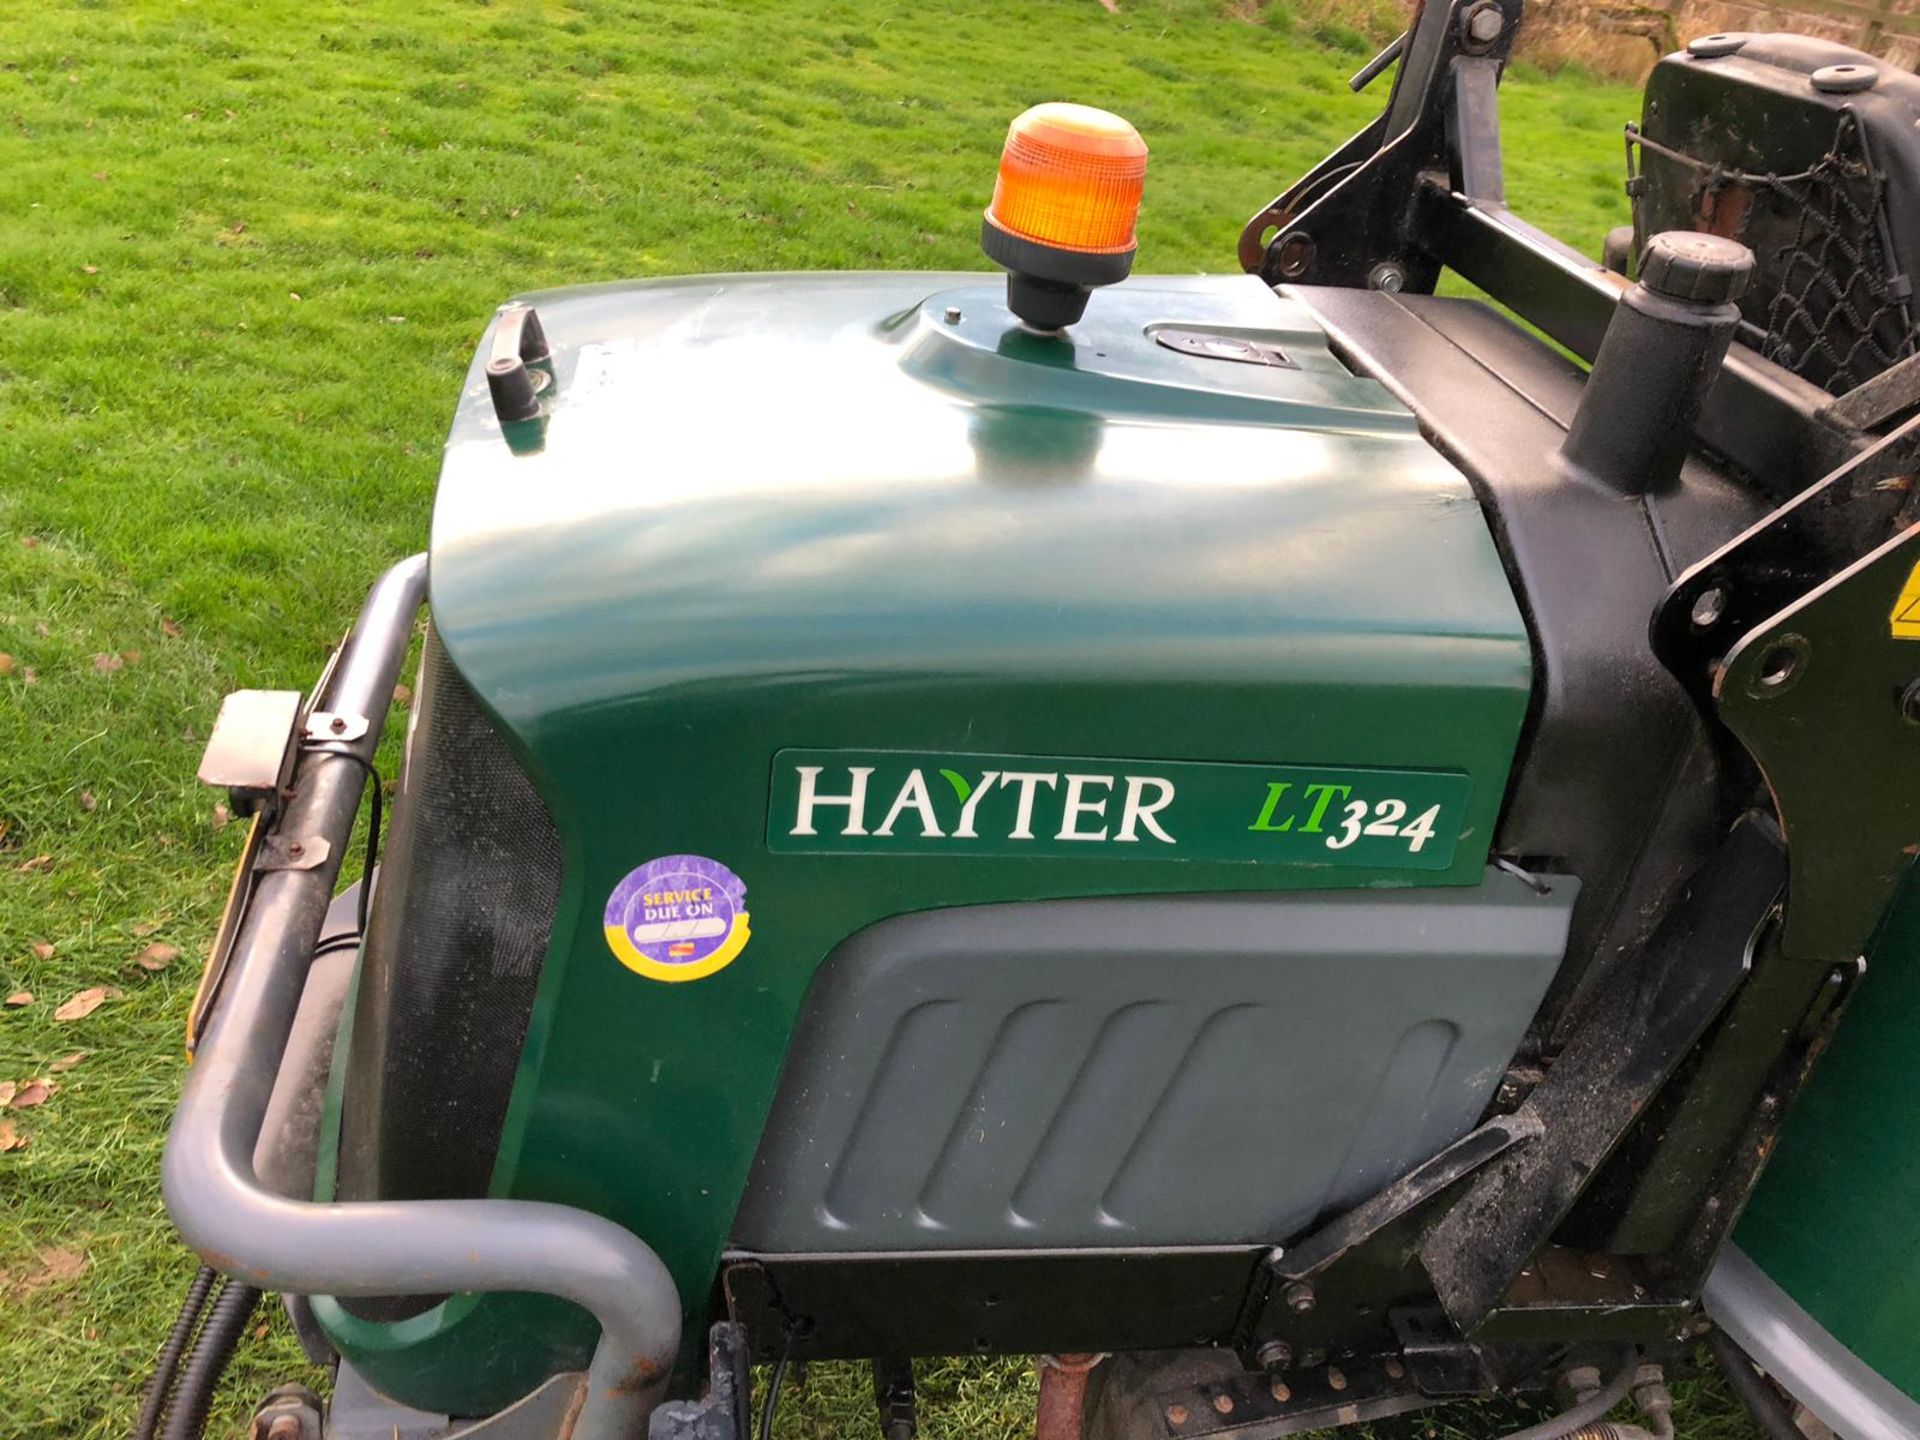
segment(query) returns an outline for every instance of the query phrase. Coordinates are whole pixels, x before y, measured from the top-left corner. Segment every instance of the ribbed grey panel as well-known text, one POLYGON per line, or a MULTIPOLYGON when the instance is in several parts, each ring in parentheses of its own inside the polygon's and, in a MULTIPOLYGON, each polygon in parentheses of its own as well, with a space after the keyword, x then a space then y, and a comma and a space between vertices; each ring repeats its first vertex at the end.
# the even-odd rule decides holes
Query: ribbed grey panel
POLYGON ((823 968, 808 999, 734 1235, 741 1246, 764 1252, 1242 1243, 1285 1239, 1325 1211, 1353 1203, 1456 1138, 1477 1120, 1561 958, 1576 882, 1558 879, 1547 896, 1495 871, 1477 889, 1067 901, 937 911, 884 922, 846 941, 823 968))

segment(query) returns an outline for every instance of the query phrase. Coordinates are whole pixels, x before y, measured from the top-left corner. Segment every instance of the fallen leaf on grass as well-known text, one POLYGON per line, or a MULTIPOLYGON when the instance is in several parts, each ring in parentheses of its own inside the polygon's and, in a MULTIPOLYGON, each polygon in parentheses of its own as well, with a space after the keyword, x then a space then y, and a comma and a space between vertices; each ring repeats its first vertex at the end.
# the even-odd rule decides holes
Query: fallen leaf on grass
POLYGON ((91 275, 95 275, 99 273, 99 267, 95 265, 84 265, 80 268, 84 274, 91 275))
POLYGON ((263 1322, 254 1328, 253 1335, 254 1339, 258 1341, 267 1339, 272 1330, 269 1323, 263 1322))
POLYGON ((27 1136, 19 1134, 11 1121, 0 1120, 0 1154, 23 1149, 29 1144, 27 1136))
POLYGON ((231 814, 229 807, 225 802, 217 802, 212 811, 212 823, 214 828, 219 829, 223 828, 230 822, 231 814))
POLYGON ((132 934, 143 938, 154 934, 163 927, 167 920, 172 918, 171 912, 166 912, 160 917, 154 920, 135 923, 130 928, 132 934))
POLYGON ((93 666, 97 672, 105 674, 115 672, 125 667, 125 662, 121 656, 105 653, 93 655, 93 666))
POLYGON ((403 707, 407 706, 412 698, 411 688, 404 684, 396 684, 393 691, 393 702, 403 707))
POLYGON ((53 866, 53 857, 49 854, 39 854, 18 865, 16 869, 21 872, 32 873, 43 873, 49 871, 53 866))
POLYGON ((158 972, 166 970, 179 955, 177 948, 163 943, 156 942, 149 945, 135 957, 135 963, 141 968, 150 972, 158 972))
POLYGON ((183 633, 182 628, 177 621, 163 617, 161 621, 161 629, 164 635, 169 638, 179 638, 183 633))
POLYGON ((92 791, 82 791, 78 798, 79 807, 85 812, 92 813, 97 809, 97 800, 92 791))
POLYGON ((66 1056, 49 1064, 48 1069, 50 1073, 63 1073, 73 1068, 87 1058, 90 1052, 80 1051, 66 1056))
POLYGON ((23 548, 31 549, 38 548, 41 543, 39 537, 28 535, 21 536, 20 542, 23 548))
POLYGON ((7 1101, 7 1108, 16 1110, 36 1107, 43 1104, 54 1092, 55 1088, 48 1080, 32 1079, 19 1086, 16 1093, 7 1101))
POLYGON ((5 1081, 0 1083, 0 1108, 5 1108, 10 1105, 18 1088, 15 1082, 5 1081))
POLYGON ((37 683, 37 673, 34 667, 29 666, 22 669, 21 676, 23 685, 31 686, 37 683))
POLYGON ((16 661, 10 653, 0 652, 0 678, 11 674, 16 670, 16 661))
POLYGON ((120 998, 125 993, 115 987, 95 986, 79 992, 55 1010, 53 1018, 57 1021, 64 1022, 76 1020, 88 1016, 108 999, 120 998))
POLYGON ((129 649, 119 652, 121 659, 128 664, 138 664, 142 657, 143 652, 137 649, 129 649))
POLYGON ((51 959, 55 953, 55 948, 52 943, 43 941, 32 942, 30 947, 36 958, 43 961, 51 959))
POLYGON ((23 1008, 33 1004, 34 998, 30 991, 20 990, 9 994, 5 999, 4 1003, 7 1008, 23 1008))

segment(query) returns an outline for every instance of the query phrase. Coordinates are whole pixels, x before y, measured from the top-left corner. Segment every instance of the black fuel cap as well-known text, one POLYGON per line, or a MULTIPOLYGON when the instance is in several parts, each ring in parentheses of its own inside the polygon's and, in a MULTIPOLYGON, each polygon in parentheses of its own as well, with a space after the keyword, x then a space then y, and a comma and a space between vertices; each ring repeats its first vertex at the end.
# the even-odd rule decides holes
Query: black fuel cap
POLYGON ((1672 231, 1653 236, 1640 258, 1638 280, 1649 289, 1668 298, 1705 304, 1719 304, 1736 300, 1746 291, 1755 264, 1751 249, 1734 239, 1700 232, 1672 231))

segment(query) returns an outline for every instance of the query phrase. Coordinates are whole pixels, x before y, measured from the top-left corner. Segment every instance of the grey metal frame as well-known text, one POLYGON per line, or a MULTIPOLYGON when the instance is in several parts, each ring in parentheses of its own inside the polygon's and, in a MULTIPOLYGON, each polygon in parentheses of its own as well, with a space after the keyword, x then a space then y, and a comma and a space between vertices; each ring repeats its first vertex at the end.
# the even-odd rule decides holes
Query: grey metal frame
POLYGON ((1774 1379, 1845 1440, 1920 1440, 1920 1405, 1858 1358, 1760 1270, 1759 1266, 1731 1243, 1722 1253, 1701 1296, 1707 1313, 1774 1379))
POLYGON ((379 1295, 496 1290, 548 1293, 574 1301, 594 1313, 602 1328, 572 1440, 609 1440, 641 1434, 665 1387, 679 1347, 682 1308, 674 1280, 652 1248, 605 1217, 563 1205, 513 1200, 317 1203, 285 1199, 260 1182, 252 1158, 332 891, 427 581, 427 557, 419 554, 393 567, 375 586, 313 705, 332 712, 365 715, 370 722, 362 738, 302 749, 289 799, 275 828, 284 839, 324 838, 327 858, 313 869, 268 871, 258 877, 167 1143, 162 1173, 166 1204, 184 1239, 207 1263, 252 1285, 300 1294, 379 1295))

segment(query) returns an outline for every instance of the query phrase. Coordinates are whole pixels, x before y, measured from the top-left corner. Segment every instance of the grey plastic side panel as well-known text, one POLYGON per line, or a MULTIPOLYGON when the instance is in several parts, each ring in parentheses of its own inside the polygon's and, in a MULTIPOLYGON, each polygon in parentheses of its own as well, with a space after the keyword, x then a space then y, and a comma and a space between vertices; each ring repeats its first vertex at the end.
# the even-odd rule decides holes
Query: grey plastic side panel
POLYGON ((1728 1245, 1703 1289, 1703 1303, 1709 1315, 1775 1380, 1845 1440, 1920 1440, 1920 1404, 1864 1363, 1792 1299, 1737 1247, 1728 1245))
POLYGON ((974 907, 897 917, 850 937, 824 965, 808 998, 734 1234, 737 1244, 763 1253, 1253 1243, 1287 1237, 1326 1211, 1354 1203, 1464 1133, 1479 1117, 1560 962, 1577 883, 1558 879, 1548 895, 1492 871, 1479 888, 1216 897, 1131 898, 974 907))

